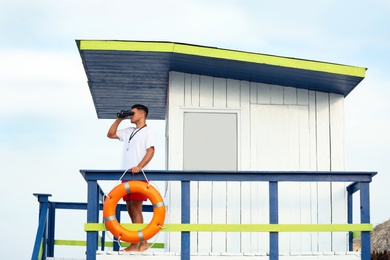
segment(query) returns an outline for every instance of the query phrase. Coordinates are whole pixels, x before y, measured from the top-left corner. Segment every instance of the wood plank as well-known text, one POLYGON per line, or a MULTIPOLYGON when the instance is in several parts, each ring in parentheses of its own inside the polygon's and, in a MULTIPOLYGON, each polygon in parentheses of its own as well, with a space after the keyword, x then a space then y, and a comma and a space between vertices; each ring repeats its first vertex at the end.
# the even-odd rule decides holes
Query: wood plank
POLYGON ((297 104, 300 105, 309 105, 309 91, 305 89, 297 89, 297 104))
POLYGON ((169 86, 169 99, 173 108, 177 106, 182 106, 185 104, 184 99, 184 90, 185 82, 184 73, 175 72, 171 72, 169 78, 170 81, 169 86))
MULTIPOLYGON (((197 211, 198 219, 198 223, 203 224, 212 223, 212 196, 211 198, 212 190, 212 182, 199 182, 198 199, 198 213, 197 211)), ((212 252, 212 241, 211 237, 212 237, 211 232, 198 232, 198 248, 197 252, 206 253, 212 252)))
MULTIPOLYGON (((168 147, 170 147, 168 154, 168 170, 178 170, 183 169, 183 156, 182 143, 179 141, 183 134, 180 127, 183 123, 182 114, 177 108, 184 105, 184 73, 172 72, 169 75, 169 95, 168 99, 170 100, 168 111, 168 118, 177 118, 178 124, 170 124, 168 120, 168 136, 175 136, 180 138, 168 138, 168 147), (171 160, 170 158, 176 158, 175 160, 171 160)), ((172 223, 181 223, 181 184, 178 182, 168 182, 168 214, 172 223)), ((173 251, 180 251, 180 246, 176 241, 180 241, 181 237, 180 233, 172 233, 168 235, 167 242, 167 247, 173 251)))
MULTIPOLYGON (((211 207, 212 211, 212 222, 210 223, 217 224, 227 224, 227 214, 226 216, 227 208, 227 182, 212 182, 212 203, 211 207)), ((226 232, 214 232, 211 234, 212 238, 212 247, 210 252, 227 252, 226 241, 226 232)), ((237 204, 236 207, 240 207, 237 204)))
POLYGON ((192 82, 191 94, 192 104, 193 107, 199 107, 200 105, 200 77, 201 76, 192 74, 191 76, 192 82))
POLYGON ((271 90, 270 96, 271 98, 271 104, 283 104, 284 100, 283 93, 283 87, 274 85, 272 85, 270 90, 271 90))
MULTIPOLYGON (((226 94, 227 98, 226 103, 227 101, 227 107, 234 108, 239 108, 241 104, 241 86, 240 81, 237 80, 227 79, 226 84, 226 94)), ((247 99, 246 102, 249 102, 247 99)))
POLYGON ((267 105, 271 103, 271 85, 267 84, 258 83, 258 104, 267 104, 267 105))
POLYGON ((214 78, 213 81, 213 89, 214 93, 213 96, 214 98, 213 103, 213 107, 216 108, 226 108, 227 104, 227 84, 226 79, 220 78, 214 78))
POLYGON ((257 94, 258 96, 257 89, 257 85, 258 87, 257 83, 251 82, 248 83, 250 87, 250 104, 257 104, 258 100, 257 94))
MULTIPOLYGON (((344 147, 345 140, 344 137, 344 99, 343 95, 331 94, 329 95, 330 111, 330 123, 331 145, 331 171, 341 171, 345 170, 344 163, 345 152, 344 147)), ((331 199, 332 205, 332 223, 344 223, 347 218, 346 211, 347 206, 345 201, 347 200, 345 190, 346 188, 345 183, 333 182, 332 185, 332 195, 331 199)), ((348 244, 347 237, 345 234, 339 233, 332 233, 332 251, 342 251, 346 249, 348 244)))
MULTIPOLYGON (((167 223, 181 223, 181 186, 179 182, 168 182, 168 194, 167 205, 169 205, 168 210, 168 214, 169 218, 167 223)), ((177 232, 170 232, 167 236, 167 244, 166 246, 168 251, 177 252, 181 251, 180 243, 176 242, 181 240, 181 234, 177 232)))
POLYGON ((213 78, 208 76, 200 76, 200 91, 199 95, 200 99, 199 105, 200 107, 204 107, 211 108, 213 105, 214 95, 213 82, 213 78))
POLYGON ((252 139, 251 132, 251 116, 249 98, 250 100, 250 94, 249 83, 241 80, 240 85, 240 101, 241 113, 239 119, 239 141, 242 145, 238 145, 238 157, 239 155, 238 161, 239 169, 244 170, 251 170, 251 148, 252 150, 251 143, 252 145, 251 137, 252 139))
MULTIPOLYGON (((241 222, 242 204, 241 206, 242 187, 241 189, 242 183, 240 182, 227 182, 226 187, 226 223, 233 224, 240 224, 241 222)), ((236 253, 240 252, 241 246, 240 248, 241 240, 241 233, 239 234, 231 232, 227 232, 226 235, 226 252, 231 253, 236 253)), ((248 199, 248 197, 245 198, 248 199)))
POLYGON ((184 106, 189 107, 193 106, 192 105, 192 75, 190 74, 184 74, 184 106))
MULTIPOLYGON (((304 171, 310 171, 310 141, 309 108, 307 102, 306 105, 302 105, 297 108, 300 110, 299 115, 299 166, 299 170, 304 171)), ((312 223, 311 214, 311 200, 313 199, 311 196, 311 183, 307 182, 299 182, 300 198, 299 197, 300 205, 300 223, 312 223)), ((307 242, 312 240, 312 233, 300 233, 300 246, 298 250, 301 252, 312 252, 311 242, 307 242)), ((306 94, 306 100, 308 100, 308 91, 300 94, 306 94)))
MULTIPOLYGON (((317 130, 317 155, 318 171, 330 171, 330 148, 329 115, 329 97, 328 93, 316 92, 316 100, 317 130)), ((330 201, 331 195, 331 187, 330 183, 318 183, 318 224, 327 224, 331 223, 331 205, 330 201)), ((331 252, 331 233, 319 233, 318 250, 321 252, 331 252)))
MULTIPOLYGON (((309 117, 309 148, 310 154, 309 152, 310 160, 310 170, 315 171, 317 170, 317 150, 316 127, 316 95, 315 91, 308 91, 309 117)), ((317 210, 318 204, 318 182, 310 182, 310 217, 311 221, 310 223, 314 224, 318 223, 318 214, 317 210)), ((318 233, 311 233, 311 252, 318 252, 318 233)))
POLYGON ((296 105, 297 103, 297 90, 296 88, 288 87, 283 87, 284 100, 283 101, 285 105, 296 105))
MULTIPOLYGON (((191 205, 190 212, 190 222, 193 223, 199 224, 198 217, 198 210, 199 186, 199 182, 197 181, 191 181, 190 184, 191 193, 190 196, 191 205)), ((198 248, 198 232, 191 232, 190 235, 190 246, 191 252, 197 252, 198 248)), ((178 241, 180 240, 175 240, 178 241)))
MULTIPOLYGON (((252 184, 249 182, 242 182, 242 187, 240 195, 241 205, 241 210, 240 223, 243 224, 250 224, 252 219, 251 212, 251 203, 252 205, 251 196, 251 188, 252 184)), ((250 252, 251 250, 251 233, 250 233, 244 232, 246 233, 241 233, 240 250, 240 252, 250 252)))

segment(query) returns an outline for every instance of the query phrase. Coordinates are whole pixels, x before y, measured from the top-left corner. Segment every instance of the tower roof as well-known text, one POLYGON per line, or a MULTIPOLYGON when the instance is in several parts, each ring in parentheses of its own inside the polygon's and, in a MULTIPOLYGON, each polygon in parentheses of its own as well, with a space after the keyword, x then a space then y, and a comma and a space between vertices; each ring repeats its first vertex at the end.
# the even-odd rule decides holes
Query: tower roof
POLYGON ((134 41, 88 40, 76 40, 88 80, 88 83, 98 117, 104 119, 115 118, 117 112, 123 109, 128 109, 135 103, 140 103, 149 107, 149 119, 165 119, 169 73, 171 71, 225 78, 270 84, 340 94, 346 96, 364 79, 366 68, 323 62, 248 52, 172 42, 134 41))

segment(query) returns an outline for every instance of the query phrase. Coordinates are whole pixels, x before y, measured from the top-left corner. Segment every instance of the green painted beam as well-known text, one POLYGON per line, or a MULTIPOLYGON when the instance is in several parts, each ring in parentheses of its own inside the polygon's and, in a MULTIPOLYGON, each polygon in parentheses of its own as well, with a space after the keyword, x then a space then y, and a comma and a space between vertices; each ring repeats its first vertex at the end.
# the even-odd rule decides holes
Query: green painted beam
MULTIPOLYGON (((84 240, 64 240, 56 239, 54 243, 55 245, 68 246, 86 246, 86 241, 84 240)), ((152 248, 164 248, 164 243, 148 243, 150 244, 152 248)), ((113 242, 108 241, 106 242, 105 243, 105 247, 113 247, 113 242)), ((130 243, 124 242, 121 241, 121 245, 122 247, 126 247, 130 245, 130 243)), ((99 241, 99 246, 101 246, 100 239, 99 241)))
MULTIPOLYGON (((373 224, 167 224, 162 228, 161 232, 179 232, 183 231, 202 232, 338 232, 361 231, 373 231, 373 224)), ((107 229, 103 223, 84 223, 84 231, 106 231, 107 229)), ((135 231, 143 229, 148 224, 121 224, 124 228, 135 231)))

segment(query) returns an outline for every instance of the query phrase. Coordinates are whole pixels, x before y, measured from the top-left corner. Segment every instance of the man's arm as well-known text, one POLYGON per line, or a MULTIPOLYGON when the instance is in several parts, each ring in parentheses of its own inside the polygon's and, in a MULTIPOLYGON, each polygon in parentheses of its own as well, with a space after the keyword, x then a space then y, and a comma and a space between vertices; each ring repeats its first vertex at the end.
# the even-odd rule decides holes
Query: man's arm
POLYGON ((117 118, 110 127, 107 134, 107 137, 113 139, 119 139, 119 138, 116 133, 119 125, 124 118, 117 118))
POLYGON ((146 150, 146 153, 144 157, 141 161, 137 166, 131 168, 132 173, 134 174, 139 173, 139 171, 143 168, 150 162, 154 155, 154 150, 155 152, 154 145, 146 150))

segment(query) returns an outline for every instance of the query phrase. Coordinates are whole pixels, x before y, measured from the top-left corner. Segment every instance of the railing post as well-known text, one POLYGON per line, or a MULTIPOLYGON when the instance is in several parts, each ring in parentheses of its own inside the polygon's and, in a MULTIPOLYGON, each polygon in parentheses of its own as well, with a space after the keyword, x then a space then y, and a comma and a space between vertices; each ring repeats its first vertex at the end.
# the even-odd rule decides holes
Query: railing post
MULTIPOLYGON (((97 223, 99 215, 99 187, 96 180, 87 180, 87 188, 88 192, 87 199, 87 223, 97 223)), ((87 236, 86 259, 89 260, 96 260, 96 252, 98 248, 98 231, 87 231, 87 236)))
MULTIPOLYGON (((347 222, 348 224, 352 224, 353 222, 353 192, 348 186, 347 189, 347 222)), ((353 232, 350 231, 349 233, 348 244, 349 251, 353 251, 353 232)))
POLYGON ((37 197, 40 204, 39 209, 39 220, 38 229, 36 235, 35 242, 32 255, 32 259, 38 259, 41 253, 41 259, 46 259, 46 253, 47 231, 47 218, 49 206, 49 200, 48 198, 52 195, 50 194, 40 194, 34 193, 33 195, 37 197), (40 253, 41 246, 42 244, 42 253, 41 251, 40 253))
MULTIPOLYGON (((360 182, 360 209, 361 223, 370 223, 370 210, 369 191, 369 183, 367 182, 360 182)), ((370 232, 366 231, 362 231, 361 234, 361 259, 364 260, 370 260, 371 258, 370 247, 370 232)))
POLYGON ((48 235, 47 252, 47 256, 50 257, 54 257, 54 252, 55 232, 55 222, 56 208, 56 204, 55 202, 51 202, 49 205, 48 220, 48 235))
MULTIPOLYGON (((278 224, 278 182, 274 181, 270 181, 269 184, 269 204, 270 224, 278 224)), ((270 252, 269 259, 272 260, 278 260, 278 254, 279 250, 278 243, 278 232, 270 232, 270 252)))
MULTIPOLYGON (((186 224, 190 223, 190 181, 181 181, 181 222, 182 224, 186 224)), ((190 258, 190 232, 186 231, 182 231, 181 234, 181 260, 189 260, 190 258)))

